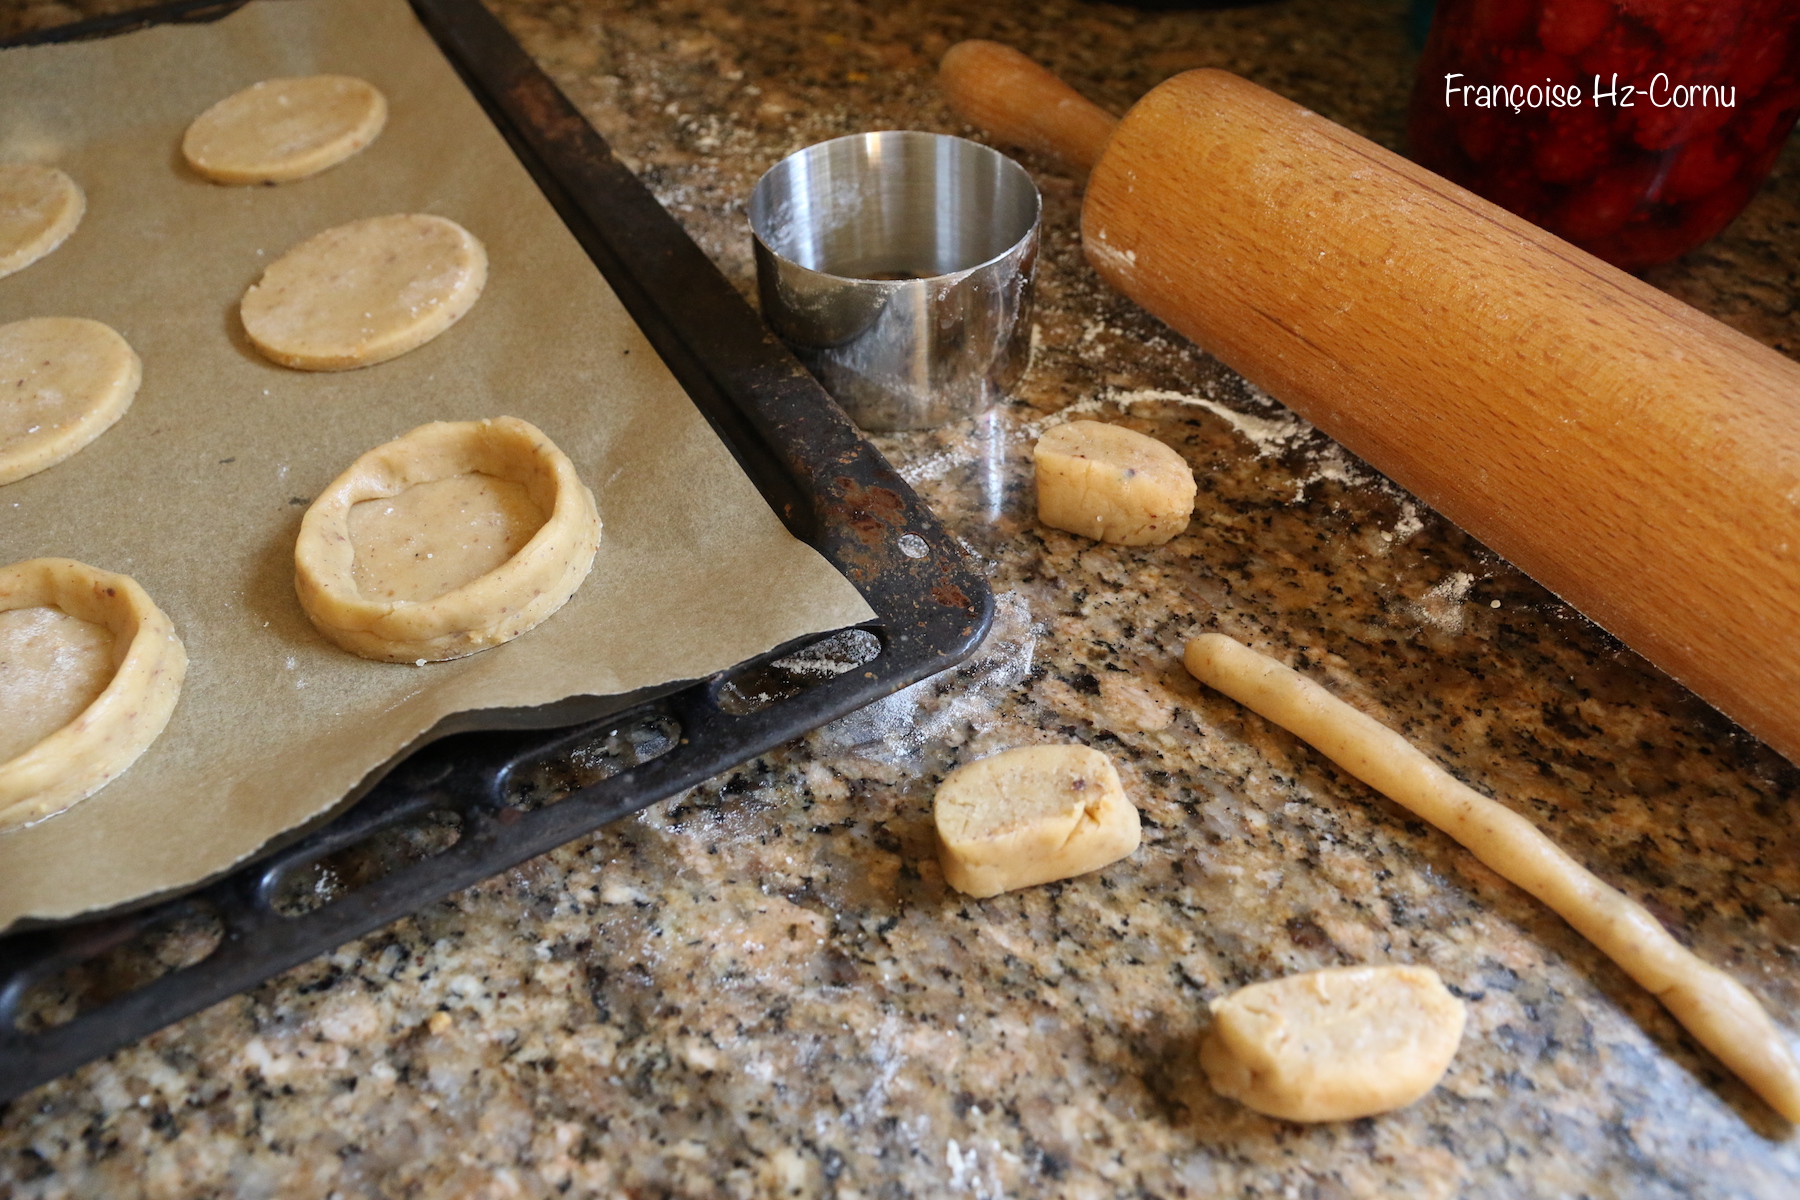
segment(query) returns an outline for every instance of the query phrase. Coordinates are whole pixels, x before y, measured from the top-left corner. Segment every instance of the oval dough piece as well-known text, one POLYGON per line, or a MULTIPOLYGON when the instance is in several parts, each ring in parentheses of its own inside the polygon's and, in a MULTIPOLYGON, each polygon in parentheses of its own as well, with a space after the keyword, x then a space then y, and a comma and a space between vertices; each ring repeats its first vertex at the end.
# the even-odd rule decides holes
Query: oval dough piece
POLYGON ((362 657, 393 662, 441 661, 465 656, 510 640, 542 623, 573 595, 591 568, 602 530, 592 494, 580 481, 567 457, 538 428, 514 417, 479 421, 427 424, 362 455, 319 496, 304 516, 296 546, 296 586, 301 605, 316 627, 335 644, 362 657), (440 551, 451 563, 437 564, 440 551))
POLYGON ((1402 966, 1361 966, 1308 972, 1246 987, 1212 1003, 1213 1023, 1200 1048, 1200 1062, 1215 1091, 1267 1115, 1295 1121, 1349 1120, 1405 1107, 1424 1096, 1440 1082, 1460 1042, 1466 1018, 1464 1006, 1429 968, 1402 966))
POLYGON ((1185 528, 1191 516, 1197 489, 1191 469, 1177 452, 1157 440, 1123 427, 1079 419, 1054 427, 1041 436, 1033 450, 1039 519, 1045 525, 1123 546, 1165 544, 1185 528))
POLYGON ((246 332, 258 351, 276 363, 301 370, 345 370, 390 360, 435 338, 466 314, 484 290, 488 258, 481 242, 456 222, 427 214, 400 214, 361 220, 330 228, 297 245, 273 263, 243 297, 240 310, 246 332))
POLYGON ((940 861, 947 883, 975 898, 1085 874, 1133 853, 1140 842, 1139 812, 1125 796, 1116 769, 1105 753, 1081 745, 1018 747, 959 767, 944 779, 933 800, 940 861))
POLYGON ((70 457, 114 424, 129 408, 141 382, 141 361, 122 336, 102 323, 82 318, 51 317, 29 319, 0 326, 0 486, 33 475, 70 457))
POLYGON ((382 92, 359 78, 335 75, 265 79, 214 104, 192 122, 182 140, 182 153, 193 171, 220 184, 240 185, 288 182, 305 178, 344 161, 371 143, 385 127, 388 106, 382 92))
POLYGON ((54 251, 77 228, 85 212, 85 195, 72 178, 58 169, 34 164, 0 163, 0 278, 16 272, 54 251))
POLYGON ((0 568, 0 727, 7 731, 1 739, 0 831, 42 820, 91 795, 122 774, 161 734, 176 706, 187 666, 186 653, 169 620, 134 580, 67 559, 40 558, 0 568))

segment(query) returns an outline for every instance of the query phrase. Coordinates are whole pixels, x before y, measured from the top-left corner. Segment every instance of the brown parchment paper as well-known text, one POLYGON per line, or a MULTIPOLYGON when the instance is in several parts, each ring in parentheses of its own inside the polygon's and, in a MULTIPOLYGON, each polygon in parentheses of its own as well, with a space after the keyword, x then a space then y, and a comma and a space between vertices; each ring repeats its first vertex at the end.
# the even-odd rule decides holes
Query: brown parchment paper
POLYGON ((173 620, 192 661, 181 701, 166 732, 123 778, 64 814, 0 838, 0 929, 24 916, 61 918, 204 880, 334 806, 367 775, 452 712, 621 693, 713 672, 796 637, 869 619, 869 606, 817 553, 788 534, 678 386, 402 0, 261 0, 214 25, 156 28, 100 42, 0 52, 0 158, 60 166, 86 189, 87 217, 61 249, 0 283, 0 323, 44 314, 92 317, 119 329, 145 362, 143 385, 127 416, 73 459, 0 490, 0 562, 61 555, 134 576, 173 620), (291 553, 303 507, 359 453, 425 422, 506 415, 535 422, 568 454, 597 497, 605 529, 592 575, 558 616, 512 643, 463 660, 421 668, 364 662, 324 642, 297 607, 291 553), (266 264, 308 235, 347 220, 395 212, 429 212, 458 220, 486 243, 492 266, 486 291, 467 317, 433 343, 389 363, 343 373, 298 373, 263 361, 243 340, 236 305, 266 264), (180 163, 179 140, 190 119, 217 100, 263 77, 347 73, 373 81, 390 100, 389 126, 365 152, 315 178, 276 187, 221 187, 196 178, 180 163))

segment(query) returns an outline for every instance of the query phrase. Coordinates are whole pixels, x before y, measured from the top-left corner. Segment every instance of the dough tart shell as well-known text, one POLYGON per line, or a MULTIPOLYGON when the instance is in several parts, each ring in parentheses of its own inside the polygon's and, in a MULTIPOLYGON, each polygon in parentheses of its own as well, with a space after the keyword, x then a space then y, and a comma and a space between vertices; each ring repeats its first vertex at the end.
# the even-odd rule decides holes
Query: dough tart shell
POLYGON ((214 104, 193 121, 183 137, 182 154, 195 173, 223 185, 283 184, 312 176, 349 158, 370 144, 384 128, 388 113, 387 100, 377 88, 362 79, 338 74, 268 79, 249 86, 214 104))
POLYGON ((103 323, 83 318, 43 317, 0 325, 0 486, 31 476, 67 459, 100 436, 124 415, 135 397, 142 379, 141 360, 121 335, 103 323))
POLYGON ((0 163, 0 277, 8 276, 28 266, 55 250, 75 231, 85 213, 85 195, 72 178, 57 168, 25 163, 0 163))
POLYGON ((600 540, 601 524, 592 493, 581 482, 570 460, 536 427, 518 418, 502 417, 480 421, 430 423, 363 454, 320 495, 304 515, 295 551, 297 592, 302 608, 321 633, 342 648, 365 658, 391 662, 443 661, 470 655, 513 639, 547 620, 574 594, 590 570, 600 540), (524 545, 498 567, 427 601, 387 600, 366 597, 354 579, 355 551, 350 532, 350 510, 361 502, 394 497, 410 487, 473 472, 519 483, 547 518, 524 545))
POLYGON ((485 287, 489 263, 484 245, 457 222, 431 214, 395 214, 360 220, 329 228, 298 244, 274 261, 244 296, 239 309, 246 335, 258 351, 273 362, 295 369, 318 371, 348 370, 387 361, 419 347, 446 331, 470 310, 485 287))
POLYGON ((176 707, 187 668, 187 654, 170 621, 135 580, 68 559, 40 558, 0 567, 0 611, 37 606, 51 606, 73 617, 105 627, 113 636, 114 674, 105 688, 75 719, 20 754, 0 763, 0 832, 48 818, 95 793, 123 773, 161 734, 176 707))

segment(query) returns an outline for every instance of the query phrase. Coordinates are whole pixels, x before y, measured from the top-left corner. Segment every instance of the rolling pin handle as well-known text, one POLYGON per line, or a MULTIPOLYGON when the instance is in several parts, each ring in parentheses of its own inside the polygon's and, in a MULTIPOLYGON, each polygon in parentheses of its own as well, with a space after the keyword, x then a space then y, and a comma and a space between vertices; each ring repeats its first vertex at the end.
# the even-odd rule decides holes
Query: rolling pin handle
POLYGON ((1033 60, 1011 47, 985 40, 967 40, 951 47, 940 62, 939 79, 956 113, 997 140, 1055 157, 1084 176, 1098 163, 1118 121, 1033 60))

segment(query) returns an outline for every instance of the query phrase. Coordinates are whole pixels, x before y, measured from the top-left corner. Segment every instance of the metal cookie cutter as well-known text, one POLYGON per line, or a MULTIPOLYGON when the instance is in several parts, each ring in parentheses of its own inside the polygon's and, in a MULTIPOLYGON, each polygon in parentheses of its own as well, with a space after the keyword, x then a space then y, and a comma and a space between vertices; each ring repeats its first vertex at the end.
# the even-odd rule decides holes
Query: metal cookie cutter
POLYGON ((762 310, 765 319, 861 427, 875 431, 919 429, 974 415, 992 405, 1023 371, 1028 350, 1031 285, 1039 241, 1041 198, 1026 171, 1005 155, 963 138, 919 132, 889 131, 840 137, 797 151, 770 169, 757 183, 749 202, 762 310))

